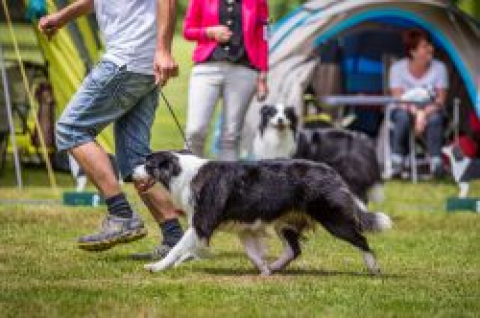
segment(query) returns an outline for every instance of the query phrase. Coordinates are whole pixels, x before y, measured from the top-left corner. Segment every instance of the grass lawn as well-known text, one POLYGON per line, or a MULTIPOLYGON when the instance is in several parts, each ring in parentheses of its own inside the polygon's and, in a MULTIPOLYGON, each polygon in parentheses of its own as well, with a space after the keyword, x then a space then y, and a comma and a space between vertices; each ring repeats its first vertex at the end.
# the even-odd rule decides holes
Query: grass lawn
MULTIPOLYGON (((189 263, 163 273, 151 274, 142 269, 142 263, 127 259, 129 253, 150 248, 156 243, 158 230, 145 208, 134 199, 135 207, 147 219, 150 234, 146 239, 99 253, 89 253, 76 249, 75 238, 89 232, 97 227, 104 212, 102 208, 73 208, 60 205, 36 203, 0 205, 0 317, 124 316, 129 317, 149 316, 182 317, 238 316, 307 317, 319 316, 326 317, 431 317, 477 317, 480 313, 480 228, 479 215, 472 213, 444 213, 444 198, 455 193, 456 189, 450 184, 389 182, 387 186, 387 200, 374 208, 387 212, 395 221, 393 230, 382 234, 369 236, 372 247, 376 250, 383 274, 379 277, 370 277, 363 266, 359 253, 348 245, 332 238, 322 228, 311 234, 305 243, 303 256, 284 272, 267 278, 259 277, 245 256, 234 235, 220 233, 211 242, 216 258, 189 263)), ((0 188, 0 200, 19 199, 57 199, 46 187, 32 187, 23 193, 10 188, 0 188)), ((281 246, 272 238, 271 258, 279 252, 281 246)), ((127 187, 130 197, 134 198, 131 187, 127 187)), ((480 186, 475 185, 474 192, 479 193, 480 186)))
MULTIPOLYGON (((158 229, 128 184, 125 188, 137 209, 147 222, 150 234, 146 239, 99 253, 88 253, 77 249, 75 238, 96 229, 104 213, 104 208, 73 208, 59 205, 59 198, 48 187, 45 173, 39 169, 28 169, 23 173, 27 189, 19 192, 15 188, 11 161, 4 176, 0 176, 0 317, 73 317, 86 316, 157 317, 234 317, 238 316, 303 317, 480 317, 480 215, 473 213, 448 213, 444 211, 445 199, 458 191, 452 183, 428 183, 390 182, 386 185, 387 201, 372 208, 388 213, 394 219, 394 229, 383 234, 369 236, 371 245, 375 249, 383 274, 377 278, 369 276, 363 265, 359 253, 349 245, 332 238, 321 228, 310 235, 304 246, 304 254, 284 272, 267 278, 259 277, 245 256, 235 236, 220 233, 211 241, 216 258, 186 264, 166 272, 151 274, 143 270, 142 263, 129 260, 129 253, 152 248, 158 239, 158 229), (18 204, 13 200, 26 200, 18 204)), ((167 87, 165 91, 180 120, 184 122, 191 47, 176 41, 176 55, 181 65, 181 78, 167 87)), ((182 140, 166 108, 161 106, 152 133, 153 149, 182 147, 182 140)), ((57 174, 61 189, 71 188, 73 183, 67 174, 57 174)), ((272 258, 280 252, 280 244, 272 238, 270 254, 272 258)), ((480 182, 473 185, 470 195, 480 197, 480 182)))

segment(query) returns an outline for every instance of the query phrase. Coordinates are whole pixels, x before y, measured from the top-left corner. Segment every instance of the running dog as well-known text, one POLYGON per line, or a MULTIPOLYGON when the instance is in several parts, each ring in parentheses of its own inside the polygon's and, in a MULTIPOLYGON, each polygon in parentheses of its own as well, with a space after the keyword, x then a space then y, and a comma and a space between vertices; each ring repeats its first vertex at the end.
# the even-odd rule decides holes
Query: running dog
POLYGON ((164 186, 170 193, 174 204, 183 210, 188 217, 189 227, 180 241, 165 258, 155 263, 148 264, 144 267, 153 272, 165 270, 205 251, 211 238, 217 230, 222 230, 237 233, 246 250, 246 254, 262 275, 269 275, 273 272, 280 271, 301 254, 300 238, 305 231, 319 222, 331 235, 348 242, 360 250, 367 268, 373 273, 379 272, 374 255, 362 233, 366 231, 381 231, 391 227, 391 219, 383 213, 369 213, 361 202, 352 194, 343 180, 333 169, 324 164, 301 160, 270 160, 247 162, 226 162, 203 159, 186 152, 161 151, 150 155, 147 159, 146 164, 135 172, 134 178, 146 180, 153 178, 164 186), (272 227, 284 244, 284 252, 275 262, 268 264, 263 256, 262 241, 268 227, 272 227))

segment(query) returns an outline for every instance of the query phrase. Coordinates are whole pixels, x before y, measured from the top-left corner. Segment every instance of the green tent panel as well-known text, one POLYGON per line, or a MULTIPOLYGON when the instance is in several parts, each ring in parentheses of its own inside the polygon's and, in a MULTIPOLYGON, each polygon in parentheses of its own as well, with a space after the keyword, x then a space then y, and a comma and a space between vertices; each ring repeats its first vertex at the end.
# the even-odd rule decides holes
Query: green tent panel
MULTIPOLYGON (((100 59, 101 49, 99 41, 98 30, 90 17, 83 17, 61 29, 51 41, 41 34, 36 27, 36 22, 29 23, 16 17, 13 27, 15 38, 19 46, 22 61, 48 67, 49 79, 53 87, 56 106, 55 116, 59 116, 77 90, 90 67, 100 59)), ((2 18, 0 25, 0 44, 4 50, 6 62, 10 65, 17 63, 17 58, 14 48, 14 41, 11 36, 6 20, 2 18)), ((97 139, 110 153, 114 147, 112 128, 107 128, 97 139)), ((47 0, 47 12, 51 13, 57 11, 56 0, 47 0)), ((15 2, 10 2, 10 8, 13 12, 19 10, 15 2)), ((32 117, 29 121, 31 126, 33 121, 32 117)), ((24 0, 27 5, 28 0, 24 0)))

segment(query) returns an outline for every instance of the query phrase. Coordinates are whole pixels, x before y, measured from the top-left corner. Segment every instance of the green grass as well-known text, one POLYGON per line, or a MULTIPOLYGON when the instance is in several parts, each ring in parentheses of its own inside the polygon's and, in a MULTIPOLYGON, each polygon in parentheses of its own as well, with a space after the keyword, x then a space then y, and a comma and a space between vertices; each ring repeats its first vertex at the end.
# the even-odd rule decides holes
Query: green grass
MULTIPOLYGON (((185 125, 188 91, 188 82, 190 74, 190 70, 193 65, 191 58, 193 49, 193 44, 182 40, 176 36, 174 43, 173 50, 176 60, 180 67, 179 77, 171 80, 165 87, 164 92, 165 96, 172 107, 175 114, 184 129, 185 125)), ((161 99, 154 125, 152 132, 152 149, 177 149, 183 147, 183 141, 179 131, 163 100, 161 99)))
MULTIPOLYGON (((369 236, 372 247, 376 250, 383 273, 380 277, 370 277, 364 268, 358 252, 350 246, 330 237, 322 228, 310 234, 302 256, 283 273, 266 278, 259 277, 244 255, 241 247, 234 236, 220 232, 212 242, 216 258, 190 263, 163 273, 150 274, 143 270, 142 263, 128 260, 129 253, 150 248, 157 242, 158 230, 148 213, 135 198, 133 203, 147 221, 150 234, 147 239, 118 247, 102 253, 89 253, 76 249, 75 239, 97 227, 104 212, 102 208, 72 208, 59 205, 0 205, 0 317, 124 316, 206 317, 231 315, 235 316, 310 317, 314 316, 343 317, 357 316, 362 317, 478 317, 480 310, 480 229, 479 216, 473 213, 444 213, 444 199, 457 191, 452 184, 391 182, 387 184, 387 202, 374 207, 391 215, 395 223, 394 229, 383 234, 369 236)), ((1 188, 0 199, 57 198, 46 188, 36 187, 23 192, 9 188, 1 188)), ((272 238, 271 258, 280 252, 280 245, 272 238)), ((126 186, 130 197, 134 198, 132 188, 126 186)), ((480 187, 475 185, 473 195, 478 194, 480 187)))
MULTIPOLYGON (((458 191, 452 183, 427 183, 391 182, 387 184, 387 200, 373 208, 387 212, 395 222, 392 231, 368 237, 377 254, 384 275, 378 277, 369 276, 363 266, 359 253, 350 246, 332 238, 322 228, 309 235, 302 256, 283 273, 266 278, 259 277, 245 256, 235 236, 220 233, 213 239, 212 246, 216 255, 213 259, 189 263, 163 273, 151 274, 142 269, 143 263, 128 260, 129 253, 152 248, 158 240, 158 229, 147 211, 135 196, 131 186, 124 187, 135 207, 147 222, 150 234, 146 239, 99 253, 88 253, 77 249, 75 239, 97 228, 104 213, 104 208, 72 208, 53 203, 41 204, 38 199, 60 200, 60 196, 49 189, 45 171, 28 167, 23 174, 27 189, 20 191, 15 189, 13 166, 9 161, 5 174, 0 177, 0 317, 82 317, 86 316, 157 317, 229 317, 233 316, 306 317, 480 317, 480 228, 479 215, 472 213, 445 213, 445 199, 458 191)), ((181 77, 167 85, 166 95, 184 125, 191 46, 177 41, 174 49, 181 66, 181 77)), ((163 104, 159 109, 152 135, 152 149, 181 148, 183 141, 163 104)), ((73 185, 70 175, 58 173, 57 178, 62 189, 70 189, 73 185)), ((280 244, 271 238, 270 258, 280 253, 280 244)), ((470 195, 480 197, 480 183, 474 185, 470 195)))

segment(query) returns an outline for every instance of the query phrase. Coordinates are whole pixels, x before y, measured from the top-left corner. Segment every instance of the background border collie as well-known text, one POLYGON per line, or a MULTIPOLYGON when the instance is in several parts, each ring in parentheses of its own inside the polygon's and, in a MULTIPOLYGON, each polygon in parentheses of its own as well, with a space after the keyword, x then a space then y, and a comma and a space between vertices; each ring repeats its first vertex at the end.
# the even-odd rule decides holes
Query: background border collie
POLYGON ((255 136, 252 151, 253 159, 297 158, 326 163, 337 171, 347 183, 352 191, 364 202, 368 202, 368 200, 383 201, 383 184, 380 167, 373 142, 364 134, 343 129, 331 128, 317 128, 297 130, 298 119, 293 107, 287 107, 280 103, 272 105, 264 105, 260 111, 261 120, 255 136))
POLYGON ((298 118, 293 107, 287 107, 283 104, 276 104, 274 105, 265 105, 260 110, 260 123, 254 138, 252 154, 254 160, 286 158, 292 158, 297 150, 296 141, 298 118))
POLYGON ((186 213, 190 225, 181 240, 169 253, 166 257, 158 262, 145 265, 146 270, 155 271, 164 270, 202 252, 206 249, 213 234, 218 230, 223 230, 237 233, 246 250, 246 254, 263 276, 284 268, 301 253, 300 239, 304 231, 319 222, 331 235, 348 242, 361 251, 367 268, 373 273, 379 272, 374 255, 362 233, 366 231, 378 231, 390 228, 391 219, 383 213, 369 213, 361 202, 354 197, 340 176, 327 165, 303 160, 270 160, 247 162, 232 162, 212 161, 182 152, 161 151, 148 156, 143 177, 152 176, 170 192, 174 203, 186 213), (265 261, 262 240, 269 225, 273 227, 277 235, 284 242, 284 252, 277 260, 269 264, 265 261))

